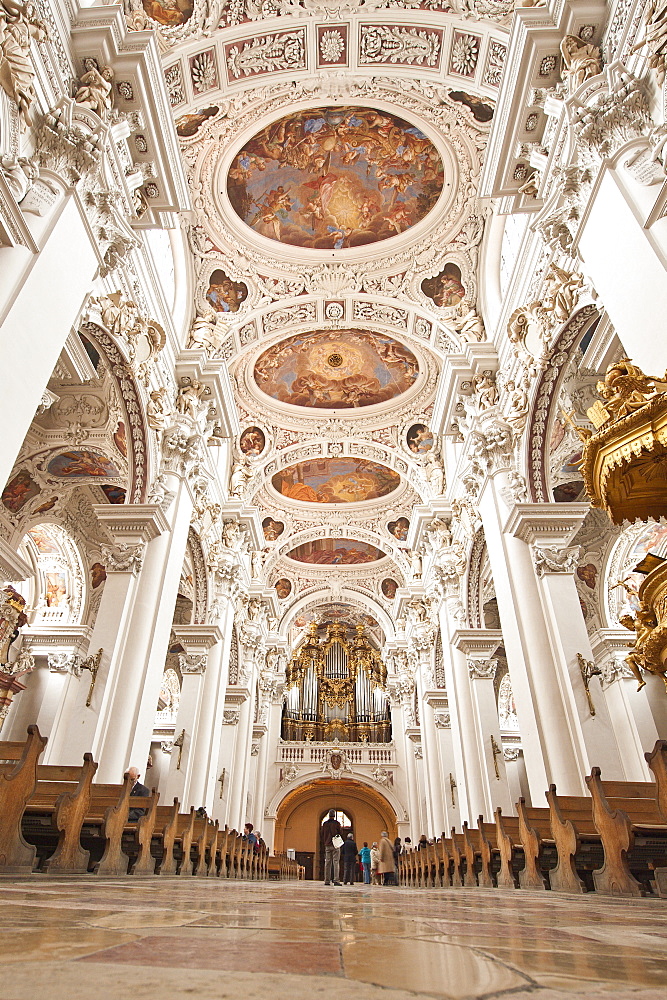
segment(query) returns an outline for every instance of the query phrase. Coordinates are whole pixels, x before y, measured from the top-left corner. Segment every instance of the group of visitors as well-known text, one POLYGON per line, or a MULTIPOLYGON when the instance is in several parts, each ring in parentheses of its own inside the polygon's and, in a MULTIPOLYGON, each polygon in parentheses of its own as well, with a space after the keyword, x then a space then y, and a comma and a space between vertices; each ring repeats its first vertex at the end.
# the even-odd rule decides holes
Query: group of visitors
POLYGON ((402 846, 400 836, 392 844, 387 831, 383 831, 379 842, 373 842, 371 846, 365 841, 360 849, 350 831, 344 839, 342 827, 337 819, 335 810, 331 809, 321 829, 322 844, 324 851, 324 885, 353 885, 357 878, 360 863, 364 884, 383 885, 397 885, 398 855, 410 845, 410 837, 405 840, 406 848, 402 846), (341 862, 342 860, 343 880, 339 881, 341 862))

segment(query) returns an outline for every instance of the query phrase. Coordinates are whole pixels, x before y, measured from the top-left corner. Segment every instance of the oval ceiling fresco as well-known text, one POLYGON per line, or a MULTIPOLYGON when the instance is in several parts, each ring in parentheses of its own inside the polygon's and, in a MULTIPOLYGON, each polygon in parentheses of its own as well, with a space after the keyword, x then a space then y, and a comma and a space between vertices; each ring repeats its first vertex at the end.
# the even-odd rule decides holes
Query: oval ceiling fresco
POLYGON ((401 233, 422 220, 438 200, 445 180, 442 160, 434 145, 418 128, 391 114, 364 107, 316 107, 293 113, 266 127, 251 139, 235 157, 227 176, 227 192, 234 211, 255 232, 284 244, 317 249, 340 249, 376 243, 401 233))
POLYGON ((347 539, 340 539, 324 538, 304 543, 286 553, 288 557, 299 562, 311 565, 358 565, 373 562, 384 558, 385 553, 373 546, 365 542, 347 539))
POLYGON ((254 370, 255 381, 262 391, 280 402, 311 407, 342 409, 372 405, 394 398, 407 390, 414 384, 419 372, 418 360, 407 348, 391 337, 360 330, 348 329, 300 334, 278 343, 263 353, 256 362, 254 370))
POLYGON ((328 504, 338 504, 357 503, 384 496, 390 493, 400 485, 400 476, 388 468, 367 460, 352 458, 333 458, 307 461, 293 465, 275 474, 272 478, 272 485, 280 495, 301 501, 328 504))

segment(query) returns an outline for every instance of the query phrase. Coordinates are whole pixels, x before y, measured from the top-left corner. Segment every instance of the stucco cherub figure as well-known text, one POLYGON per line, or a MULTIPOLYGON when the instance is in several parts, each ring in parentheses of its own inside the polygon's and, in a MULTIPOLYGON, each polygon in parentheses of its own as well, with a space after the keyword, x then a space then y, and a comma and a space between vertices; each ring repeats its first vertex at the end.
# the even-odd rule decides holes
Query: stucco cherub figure
POLYGON ((207 386, 195 379, 183 383, 178 391, 176 399, 176 409, 180 414, 197 418, 199 414, 206 397, 210 394, 210 390, 207 386))
POLYGON ((636 637, 629 655, 625 658, 625 662, 638 682, 638 692, 647 684, 638 668, 648 669, 643 650, 647 640, 657 624, 655 616, 651 608, 642 603, 634 618, 629 614, 620 615, 619 622, 627 629, 636 633, 636 637))

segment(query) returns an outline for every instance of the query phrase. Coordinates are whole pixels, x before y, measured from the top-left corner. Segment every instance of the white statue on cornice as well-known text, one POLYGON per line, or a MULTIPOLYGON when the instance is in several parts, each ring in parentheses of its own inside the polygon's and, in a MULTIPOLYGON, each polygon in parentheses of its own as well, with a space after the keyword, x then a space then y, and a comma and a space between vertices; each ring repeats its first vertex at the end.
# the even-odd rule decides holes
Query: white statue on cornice
POLYGON ((251 473, 248 461, 246 458, 245 460, 234 463, 230 477, 230 483, 229 496, 235 498, 242 498, 244 494, 251 477, 251 473))
POLYGON ((151 391, 147 407, 147 420, 149 427, 156 431, 163 431, 167 424, 169 418, 173 412, 173 408, 171 404, 169 391, 167 387, 163 386, 158 389, 151 391))
POLYGON ((95 112, 100 118, 105 119, 111 111, 113 94, 112 83, 114 76, 113 70, 108 66, 104 66, 100 71, 95 60, 90 58, 84 60, 84 67, 86 71, 80 79, 78 88, 75 94, 74 100, 78 105, 86 107, 95 112))
POLYGON ((575 90, 587 80, 602 72, 602 60, 600 50, 597 46, 585 42, 575 35, 566 35, 561 42, 560 48, 563 61, 562 75, 567 81, 571 91, 575 90))
POLYGON ((192 324, 190 335, 189 348, 217 349, 221 343, 221 338, 216 329, 216 315, 212 312, 208 312, 196 316, 192 324))
POLYGON ((426 454, 425 469, 426 479, 429 484, 433 496, 439 496, 443 495, 445 487, 445 481, 444 468, 441 459, 432 450, 426 454))
POLYGON ((449 325, 462 337, 465 342, 482 342, 485 338, 485 334, 483 322, 476 310, 463 300, 459 307, 458 314, 448 321, 449 325))

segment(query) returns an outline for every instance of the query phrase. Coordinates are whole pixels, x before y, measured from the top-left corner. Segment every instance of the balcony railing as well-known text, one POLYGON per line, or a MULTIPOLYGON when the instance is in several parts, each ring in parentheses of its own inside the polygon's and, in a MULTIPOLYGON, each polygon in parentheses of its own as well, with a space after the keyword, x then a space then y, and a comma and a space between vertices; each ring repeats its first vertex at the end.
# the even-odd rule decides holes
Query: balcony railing
MULTIPOLYGON (((362 743, 358 744, 346 743, 339 745, 341 750, 345 753, 350 764, 364 765, 380 765, 396 763, 394 744, 373 744, 362 743)), ((279 762, 286 763, 322 764, 326 759, 328 754, 332 749, 332 743, 325 744, 312 742, 292 742, 279 745, 277 758, 279 762)))

